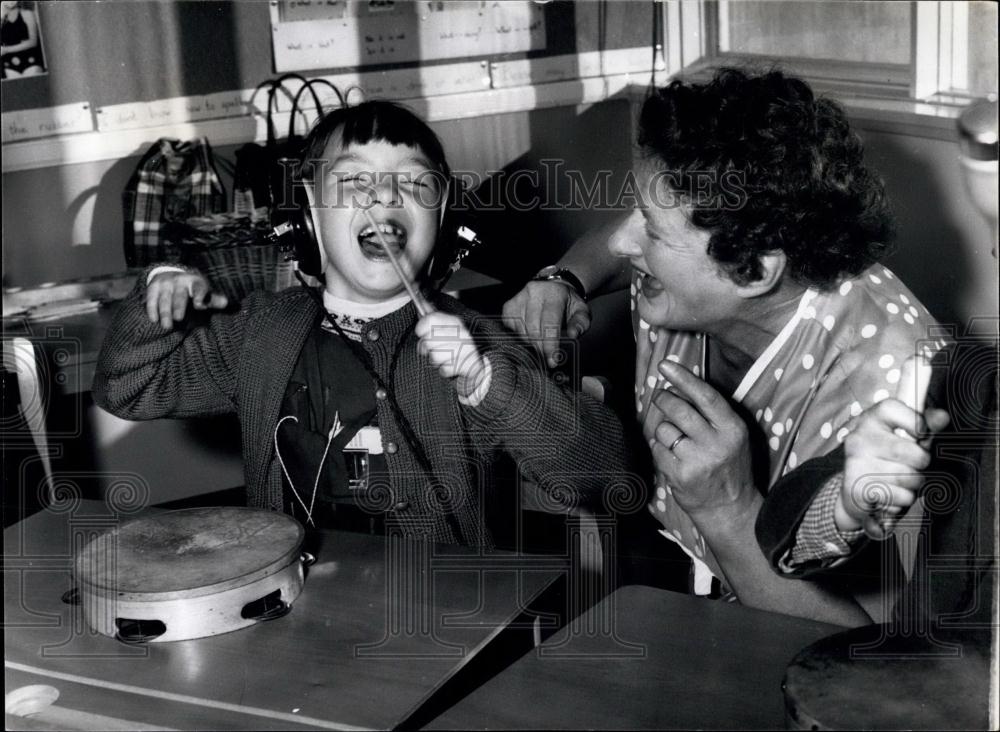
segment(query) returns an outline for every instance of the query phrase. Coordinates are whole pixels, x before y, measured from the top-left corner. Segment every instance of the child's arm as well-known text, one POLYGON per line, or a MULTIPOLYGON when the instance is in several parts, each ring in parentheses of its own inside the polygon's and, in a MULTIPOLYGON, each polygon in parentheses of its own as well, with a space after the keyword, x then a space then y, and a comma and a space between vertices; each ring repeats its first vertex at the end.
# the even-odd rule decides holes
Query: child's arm
POLYGON ((234 315, 216 315, 207 325, 188 329, 174 327, 187 317, 190 306, 197 310, 218 309, 227 305, 224 295, 212 292, 207 280, 199 273, 191 271, 164 270, 158 272, 146 283, 146 274, 141 275, 134 289, 120 305, 102 345, 93 387, 94 401, 109 412, 127 419, 150 419, 167 416, 182 417, 234 412, 236 364, 247 317, 247 307, 234 315))
POLYGON ((853 431, 846 437, 843 481, 833 515, 836 528, 842 532, 851 532, 864 528, 869 535, 878 538, 889 531, 880 524, 886 515, 892 521, 911 506, 923 481, 922 471, 930 464, 929 435, 945 428, 950 420, 946 411, 938 409, 929 409, 922 415, 899 400, 890 398, 875 404, 861 415, 853 431))
POLYGON ((626 453, 622 427, 612 410, 585 395, 557 385, 543 369, 540 355, 521 346, 498 326, 487 321, 475 329, 486 339, 481 352, 461 318, 440 311, 426 315, 417 323, 418 349, 447 378, 453 379, 461 401, 466 405, 467 429, 476 444, 500 445, 516 460, 522 473, 545 489, 576 490, 580 495, 566 498, 571 502, 593 498, 607 490, 612 491, 614 501, 622 500, 623 488, 641 498, 641 488, 633 481, 626 487, 626 453))

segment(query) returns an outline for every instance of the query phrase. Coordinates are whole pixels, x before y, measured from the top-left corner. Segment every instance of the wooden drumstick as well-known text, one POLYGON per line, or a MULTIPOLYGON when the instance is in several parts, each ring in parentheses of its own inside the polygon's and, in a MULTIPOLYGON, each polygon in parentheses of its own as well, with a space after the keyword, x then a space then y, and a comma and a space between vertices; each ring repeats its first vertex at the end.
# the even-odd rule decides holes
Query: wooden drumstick
POLYGON ((420 316, 424 317, 431 311, 431 307, 424 299, 404 271, 395 254, 388 245, 377 223, 368 208, 361 208, 363 213, 376 234, 385 253, 414 304, 420 316))
MULTIPOLYGON (((932 371, 930 361, 921 353, 908 358, 901 367, 900 380, 897 386, 896 398, 919 414, 924 412, 927 391, 932 371)), ((898 426, 894 431, 898 436, 914 440, 914 437, 898 426)))
MULTIPOLYGON (((923 414, 932 369, 929 359, 921 353, 908 358, 901 366, 901 373, 896 392, 896 398, 919 414, 923 414)), ((887 514, 884 510, 878 520, 868 520, 865 530, 868 535, 878 538, 883 538, 892 532, 897 522, 909 510, 903 510, 893 515, 887 514)), ((916 442, 916 438, 901 427, 896 427, 893 432, 898 436, 916 442)))

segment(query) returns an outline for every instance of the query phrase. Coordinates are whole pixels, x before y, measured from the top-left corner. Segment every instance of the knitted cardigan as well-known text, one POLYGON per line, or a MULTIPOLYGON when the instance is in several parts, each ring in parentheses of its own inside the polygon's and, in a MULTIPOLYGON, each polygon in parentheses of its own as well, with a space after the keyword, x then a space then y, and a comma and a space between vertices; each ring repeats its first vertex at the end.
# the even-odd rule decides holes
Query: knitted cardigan
MULTIPOLYGON (((441 542, 492 545, 482 514, 487 472, 501 449, 515 459, 521 475, 558 494, 565 504, 593 501, 600 495, 617 494, 634 483, 628 479, 621 423, 610 409, 585 395, 556 384, 539 366, 539 359, 531 349, 493 321, 468 310, 451 297, 436 296, 436 307, 463 318, 492 368, 492 381, 486 397, 475 407, 460 405, 454 387, 417 354, 413 327, 417 316, 412 303, 363 327, 362 342, 376 371, 391 388, 426 452, 433 471, 434 485, 410 448, 386 399, 376 400, 378 421, 386 451, 389 479, 369 486, 366 509, 385 512, 408 533, 441 542)), ((176 326, 170 332, 148 319, 145 310, 145 277, 119 306, 101 350, 93 387, 94 401, 115 416, 135 420, 237 413, 240 422, 248 505, 282 510, 282 475, 275 457, 273 435, 286 386, 307 337, 322 316, 318 303, 301 287, 277 293, 255 292, 242 302, 237 312, 189 316, 188 321, 201 320, 200 325, 176 326)))

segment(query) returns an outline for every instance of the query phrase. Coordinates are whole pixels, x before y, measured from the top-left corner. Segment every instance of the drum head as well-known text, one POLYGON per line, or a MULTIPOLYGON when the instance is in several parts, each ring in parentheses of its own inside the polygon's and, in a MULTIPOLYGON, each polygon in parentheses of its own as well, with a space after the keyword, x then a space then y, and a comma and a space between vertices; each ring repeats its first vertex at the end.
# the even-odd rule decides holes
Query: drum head
POLYGON ((217 591, 239 586, 276 572, 297 558, 304 535, 302 526, 292 517, 268 510, 233 507, 207 507, 166 512, 132 521, 93 540, 79 554, 76 561, 76 576, 84 586, 96 591, 113 592, 120 596, 165 593, 180 596, 210 589, 217 591))
POLYGON ((869 625, 827 637, 807 647, 794 658, 786 672, 784 689, 789 728, 820 730, 884 729, 984 729, 988 726, 989 674, 989 634, 935 632, 902 636, 890 625, 869 625))

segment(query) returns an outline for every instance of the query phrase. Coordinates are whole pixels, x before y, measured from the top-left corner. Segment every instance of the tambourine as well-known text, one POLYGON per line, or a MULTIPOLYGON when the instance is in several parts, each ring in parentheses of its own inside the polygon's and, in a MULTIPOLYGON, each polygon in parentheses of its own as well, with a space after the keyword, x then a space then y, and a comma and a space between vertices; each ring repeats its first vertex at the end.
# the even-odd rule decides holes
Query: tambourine
POLYGON ((932 631, 902 633, 899 627, 883 624, 859 627, 822 639, 802 650, 788 666, 783 685, 786 708, 786 728, 802 730, 949 730, 988 729, 989 723, 990 633, 932 631))
POLYGON ((235 507, 213 507, 171 511, 133 520, 90 541, 75 558, 76 596, 64 599, 81 602, 87 623, 95 632, 129 643, 162 642, 200 638, 229 632, 286 615, 304 586, 304 568, 312 558, 300 552, 305 532, 301 525, 289 515, 266 510, 235 507))

